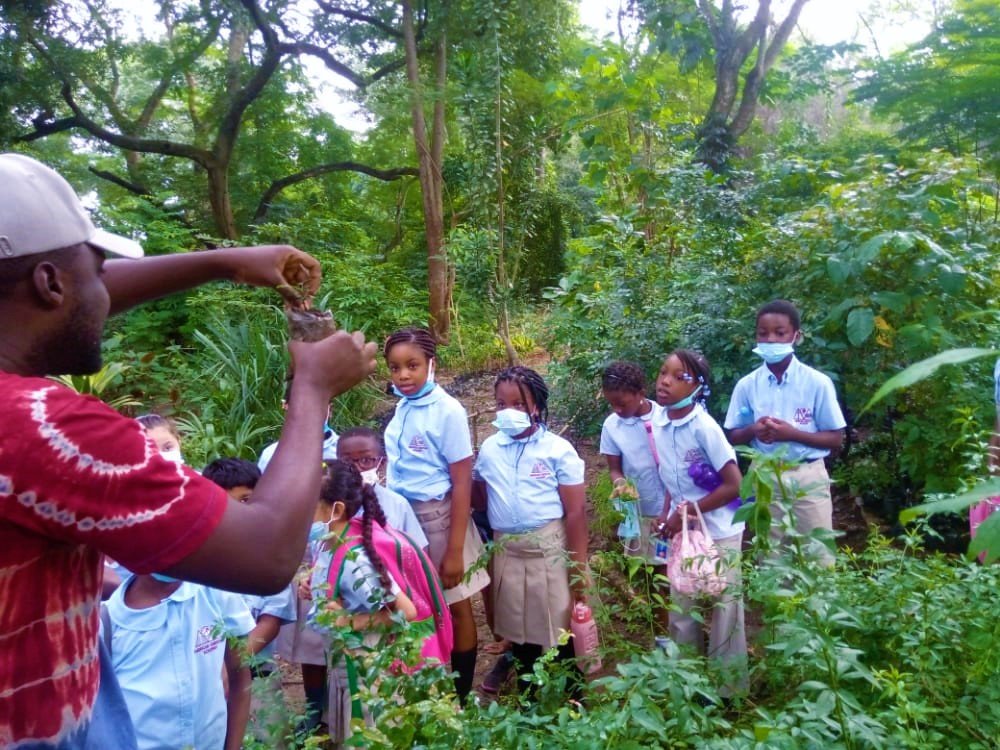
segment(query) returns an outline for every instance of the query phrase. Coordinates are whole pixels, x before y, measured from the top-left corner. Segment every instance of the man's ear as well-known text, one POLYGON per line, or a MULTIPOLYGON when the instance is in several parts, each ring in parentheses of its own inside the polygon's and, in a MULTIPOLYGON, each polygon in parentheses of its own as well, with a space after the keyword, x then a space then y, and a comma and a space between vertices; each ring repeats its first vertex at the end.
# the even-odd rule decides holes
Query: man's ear
POLYGON ((804 336, 801 329, 798 329, 793 340, 793 345, 801 345, 804 339, 804 336))
POLYGON ((65 283, 66 278, 63 271, 56 265, 47 261, 38 263, 34 268, 31 277, 33 291, 45 307, 56 308, 64 304, 66 292, 65 283))

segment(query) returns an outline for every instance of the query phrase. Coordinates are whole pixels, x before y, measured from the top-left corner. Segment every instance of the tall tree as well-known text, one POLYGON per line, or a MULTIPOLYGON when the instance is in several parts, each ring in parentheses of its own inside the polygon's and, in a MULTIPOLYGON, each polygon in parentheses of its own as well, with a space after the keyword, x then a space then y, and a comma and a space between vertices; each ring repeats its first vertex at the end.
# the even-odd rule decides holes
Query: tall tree
MULTIPOLYGON (((231 201, 230 174, 236 144, 248 112, 285 65, 307 56, 318 59, 332 72, 355 85, 364 86, 400 68, 401 61, 357 71, 330 50, 328 31, 323 22, 330 11, 318 6, 305 16, 314 22, 301 29, 288 18, 302 10, 291 2, 273 2, 266 8, 254 0, 240 0, 239 4, 161 0, 159 17, 164 32, 154 40, 127 41, 121 12, 104 0, 73 0, 51 6, 45 13, 7 11, 2 20, 5 36, 20 44, 16 57, 24 68, 42 74, 29 120, 31 129, 15 138, 25 143, 68 131, 77 132, 106 147, 118 148, 125 156, 127 179, 104 172, 97 173, 138 194, 151 192, 141 170, 142 153, 190 160, 205 177, 207 197, 215 230, 222 238, 235 239, 240 233, 231 201), (182 124, 176 117, 177 110, 186 111, 190 121, 182 124)), ((355 170, 383 179, 396 179, 409 170, 367 168, 347 159, 277 177, 268 192, 269 197, 296 181, 339 170, 355 170)), ((375 19, 352 18, 354 24, 371 25, 375 19)))
POLYGON ((940 18, 937 26, 928 36, 901 52, 874 64, 873 75, 858 86, 853 95, 855 100, 872 102, 876 113, 896 118, 901 136, 909 141, 945 148, 954 153, 972 153, 997 174, 1000 170, 1000 31, 1000 7, 992 0, 958 0, 951 11, 940 18))
POLYGON ((744 5, 734 0, 639 0, 634 0, 646 25, 654 34, 661 48, 673 50, 692 63, 710 52, 714 64, 715 94, 698 130, 699 157, 715 171, 722 170, 736 142, 747 130, 753 121, 767 74, 772 69, 795 27, 802 9, 809 0, 793 0, 784 17, 779 20, 772 9, 772 0, 757 0, 753 18, 747 23, 741 20, 744 5))

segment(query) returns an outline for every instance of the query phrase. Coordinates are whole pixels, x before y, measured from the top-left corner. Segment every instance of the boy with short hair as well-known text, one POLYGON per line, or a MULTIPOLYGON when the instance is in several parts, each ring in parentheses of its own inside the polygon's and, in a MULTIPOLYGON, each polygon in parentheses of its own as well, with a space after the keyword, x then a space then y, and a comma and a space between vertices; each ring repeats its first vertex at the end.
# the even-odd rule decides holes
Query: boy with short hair
MULTIPOLYGON (((792 510, 796 532, 807 535, 815 529, 832 530, 832 502, 829 477, 823 460, 833 451, 838 451, 842 444, 846 422, 838 402, 833 382, 828 376, 800 362, 794 354, 794 346, 801 341, 800 316, 796 307, 787 300, 775 300, 760 307, 756 317, 756 346, 752 351, 764 360, 763 364, 738 382, 732 395, 724 426, 733 445, 748 444, 760 452, 770 454, 783 447, 787 459, 798 463, 783 475, 785 486, 802 495, 794 500, 792 510)), ((816 548, 815 554, 824 564, 833 565, 833 555, 825 544, 816 548)), ((772 541, 780 542, 785 534, 772 522, 772 541)), ((783 511, 778 504, 771 506, 772 519, 779 518, 783 511)), ((775 501, 780 497, 775 487, 775 501)))

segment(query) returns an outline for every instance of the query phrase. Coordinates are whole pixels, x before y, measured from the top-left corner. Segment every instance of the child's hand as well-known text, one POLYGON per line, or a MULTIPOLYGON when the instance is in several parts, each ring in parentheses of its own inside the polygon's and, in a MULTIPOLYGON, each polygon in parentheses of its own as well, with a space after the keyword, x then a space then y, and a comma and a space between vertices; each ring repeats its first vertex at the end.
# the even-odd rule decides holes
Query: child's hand
POLYGON ((312 599, 311 587, 308 578, 303 578, 298 581, 297 588, 297 592, 298 598, 309 601, 312 599))
POLYGON ((798 430, 790 423, 775 417, 764 417, 761 421, 765 423, 760 436, 761 441, 769 444, 775 442, 784 442, 793 441, 798 430))
POLYGON ((450 550, 446 551, 441 563, 440 570, 441 581, 444 589, 449 589, 455 587, 460 583, 465 571, 462 550, 461 549, 454 551, 450 550))
POLYGON ((672 537, 681 532, 682 528, 682 519, 679 506, 679 508, 670 515, 664 525, 664 531, 668 538, 672 537))

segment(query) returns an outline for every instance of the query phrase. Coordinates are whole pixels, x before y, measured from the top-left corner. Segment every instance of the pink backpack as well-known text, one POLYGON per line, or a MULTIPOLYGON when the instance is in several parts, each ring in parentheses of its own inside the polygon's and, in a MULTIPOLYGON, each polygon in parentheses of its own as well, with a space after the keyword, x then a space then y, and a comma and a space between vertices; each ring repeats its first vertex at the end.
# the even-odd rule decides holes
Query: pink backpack
MULTIPOLYGON (((439 577, 432 563, 420 547, 402 532, 372 522, 372 542, 377 553, 391 576, 412 601, 417 611, 417 618, 411 625, 424 628, 427 632, 421 653, 424 660, 432 659, 446 665, 450 660, 453 644, 453 631, 450 611, 445 600, 439 577)), ((337 595, 340 573, 347 555, 352 550, 363 549, 361 542, 362 532, 361 520, 356 518, 350 521, 342 544, 334 552, 330 567, 331 589, 337 595)))
POLYGON ((669 559, 667 565, 667 575, 672 587, 682 594, 688 596, 706 595, 711 596, 719 596, 726 588, 727 582, 725 577, 727 566, 718 549, 714 544, 697 503, 693 503, 698 523, 698 528, 688 529, 687 502, 681 506, 682 529, 672 540, 669 559))
MULTIPOLYGON (((978 527, 991 513, 1000 511, 1000 496, 995 496, 988 499, 971 507, 969 512, 970 528, 970 534, 973 539, 977 534, 978 527)), ((981 564, 985 560, 986 552, 982 552, 978 558, 981 564)))

